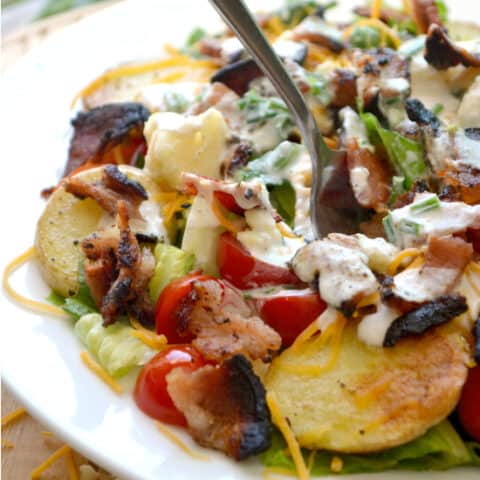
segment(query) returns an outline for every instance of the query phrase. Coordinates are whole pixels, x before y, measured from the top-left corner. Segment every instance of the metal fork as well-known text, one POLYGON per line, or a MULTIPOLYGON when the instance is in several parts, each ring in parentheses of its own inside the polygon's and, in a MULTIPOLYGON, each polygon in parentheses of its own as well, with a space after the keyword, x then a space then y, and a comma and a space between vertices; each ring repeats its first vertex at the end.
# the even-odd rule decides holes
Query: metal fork
POLYGON ((318 239, 332 232, 350 233, 355 230, 352 220, 344 210, 322 204, 323 190, 327 182, 327 177, 330 172, 328 167, 343 161, 344 152, 331 150, 325 143, 314 118, 300 92, 285 69, 278 56, 273 50, 246 6, 242 0, 209 0, 226 23, 233 31, 273 85, 291 112, 301 133, 303 141, 309 153, 312 163, 312 185, 310 197, 310 214, 313 230, 313 235, 318 239))

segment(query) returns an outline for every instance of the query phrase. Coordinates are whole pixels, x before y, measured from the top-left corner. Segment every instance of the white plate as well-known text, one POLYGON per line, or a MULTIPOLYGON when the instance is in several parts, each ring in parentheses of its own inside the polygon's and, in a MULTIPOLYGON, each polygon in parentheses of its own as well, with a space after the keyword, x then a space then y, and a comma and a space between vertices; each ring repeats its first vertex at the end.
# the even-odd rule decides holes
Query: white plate
MULTIPOLYGON (((32 244, 36 220, 44 207, 39 195, 40 188, 53 184, 65 161, 69 135, 70 101, 77 91, 109 66, 140 57, 154 57, 164 42, 181 45, 193 27, 216 28, 218 20, 206 0, 133 0, 115 6, 56 34, 9 70, 2 78, 2 176, 1 181, 2 207, 1 271, 7 262, 32 244)), ((208 451, 209 461, 194 461, 161 435, 153 423, 136 408, 129 393, 117 396, 82 365, 79 356, 81 345, 74 335, 69 321, 32 314, 11 303, 2 292, 1 329, 0 340, 4 381, 32 415, 86 456, 123 479, 251 479, 260 477, 262 467, 254 460, 238 464, 217 453, 208 451)), ((35 265, 31 264, 14 276, 14 285, 33 298, 43 298, 49 293, 35 265)), ((478 478, 471 468, 442 473, 408 474, 409 478, 451 478, 455 475, 464 479, 478 478)), ((456 0, 452 10, 464 18, 479 18, 477 2, 456 0)), ((250 2, 255 9, 279 5, 277 0, 250 2)), ((341 1, 342 7, 337 16, 344 19, 353 2, 341 1)), ((382 473, 384 479, 405 477, 405 472, 382 473)), ((179 434, 195 450, 200 450, 185 433, 179 434)))

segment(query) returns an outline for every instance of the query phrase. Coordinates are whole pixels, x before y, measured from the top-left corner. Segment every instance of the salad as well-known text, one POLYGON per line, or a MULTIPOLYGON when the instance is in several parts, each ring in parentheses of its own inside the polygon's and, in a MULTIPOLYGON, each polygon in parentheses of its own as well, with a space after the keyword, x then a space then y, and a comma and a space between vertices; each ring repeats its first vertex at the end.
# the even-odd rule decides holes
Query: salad
POLYGON ((309 0, 290 0, 279 10, 258 14, 256 18, 305 98, 329 147, 343 151, 337 164, 327 165, 322 203, 355 218, 356 232, 314 239, 310 219, 311 160, 286 105, 231 32, 209 33, 198 27, 181 49, 166 45, 164 57, 145 63, 130 63, 106 71, 77 94, 67 161, 59 184, 41 191, 47 202, 38 222, 34 248, 7 266, 6 290, 13 298, 35 310, 70 317, 84 363, 120 394, 124 388, 118 380, 129 374, 137 378, 132 394, 139 409, 160 423, 186 429, 199 445, 221 451, 238 462, 256 455, 269 472, 297 474, 303 480, 311 474, 378 472, 391 469, 440 470, 466 465, 480 465, 480 97, 480 26, 450 22, 445 4, 439 0, 406 0, 400 10, 378 0, 355 9, 353 20, 340 24, 327 20, 333 4, 309 0), (50 289, 49 304, 26 299, 12 289, 7 276, 24 261, 35 258, 50 289))

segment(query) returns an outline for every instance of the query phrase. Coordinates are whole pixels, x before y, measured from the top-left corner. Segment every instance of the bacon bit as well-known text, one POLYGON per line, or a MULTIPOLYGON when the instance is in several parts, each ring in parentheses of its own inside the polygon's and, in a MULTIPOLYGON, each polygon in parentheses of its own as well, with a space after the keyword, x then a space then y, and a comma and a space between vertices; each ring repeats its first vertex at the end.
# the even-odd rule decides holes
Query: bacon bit
POLYGON ((465 49, 454 44, 450 40, 443 29, 438 24, 432 24, 429 28, 426 41, 425 50, 425 58, 427 62, 437 70, 445 70, 460 64, 466 67, 480 67, 480 57, 469 52, 465 49))
POLYGON ((357 94, 357 86, 356 82, 357 78, 356 74, 352 71, 347 69, 336 69, 334 72, 332 81, 333 93, 333 97, 330 106, 337 108, 341 108, 348 106, 355 107, 355 105, 357 94))
POLYGON ((265 390, 260 380, 255 374, 249 361, 241 355, 237 355, 216 366, 208 365, 193 372, 187 372, 181 368, 173 369, 167 377, 167 390, 175 405, 186 417, 190 433, 200 445, 219 450, 238 460, 260 453, 270 447, 270 435, 271 429, 270 416, 265 399, 265 390))
POLYGON ((368 188, 358 189, 353 189, 356 199, 361 206, 365 208, 372 208, 378 211, 384 210, 390 195, 392 173, 388 163, 383 160, 368 149, 359 147, 356 141, 347 145, 347 164, 350 172, 357 167, 365 168, 368 172, 368 178, 367 180, 368 188))
POLYGON ((459 200, 471 205, 475 205, 480 203, 480 170, 470 166, 459 163, 455 164, 451 163, 446 170, 439 173, 440 178, 442 178, 444 184, 448 187, 447 191, 450 196, 454 196, 454 200, 459 200))
POLYGON ((254 313, 243 299, 241 294, 231 286, 215 280, 208 280, 201 282, 194 282, 190 293, 183 301, 177 313, 178 331, 181 336, 195 335, 192 343, 207 359, 219 361, 237 354, 242 354, 253 360, 260 358, 265 361, 270 360, 272 353, 277 351, 281 345, 281 337, 258 317, 254 313))
POLYGON ((74 129, 74 134, 71 141, 68 161, 63 176, 69 175, 75 170, 88 162, 94 167, 104 163, 103 157, 108 151, 128 138, 139 140, 143 140, 143 129, 144 123, 149 117, 150 113, 142 104, 133 102, 119 103, 109 104, 94 108, 87 112, 80 112, 72 122, 74 129))
POLYGON ((443 26, 439 11, 435 0, 412 0, 412 10, 413 18, 416 24, 418 29, 418 33, 427 33, 427 32, 432 24, 436 24, 440 26, 443 26))

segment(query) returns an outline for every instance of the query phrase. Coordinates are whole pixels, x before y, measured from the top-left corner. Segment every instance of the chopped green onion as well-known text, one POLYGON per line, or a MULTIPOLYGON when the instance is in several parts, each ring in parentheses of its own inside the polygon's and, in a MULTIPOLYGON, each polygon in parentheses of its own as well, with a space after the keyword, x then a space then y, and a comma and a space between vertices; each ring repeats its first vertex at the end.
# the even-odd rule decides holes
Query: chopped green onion
POLYGON ((423 201, 415 203, 410 206, 410 211, 415 214, 420 214, 432 210, 437 209, 441 207, 441 203, 437 195, 434 195, 429 198, 423 201))
POLYGON ((349 40, 350 44, 354 47, 365 49, 379 47, 381 43, 381 35, 378 29, 370 26, 359 26, 354 28, 349 40))
POLYGON ((414 221, 406 219, 404 219, 400 222, 399 226, 399 230, 405 233, 410 234, 417 236, 421 233, 422 225, 414 221))
POLYGON ((390 197, 387 204, 391 205, 396 201, 399 196, 409 191, 405 188, 405 178, 402 176, 393 176, 392 181, 391 192, 390 197))
POLYGON ((434 105, 431 110, 434 115, 439 115, 444 109, 444 105, 439 103, 438 103, 434 105))
POLYGON ((389 242, 393 244, 395 243, 396 237, 395 231, 393 223, 393 218, 390 212, 388 215, 383 218, 382 223, 389 242))

